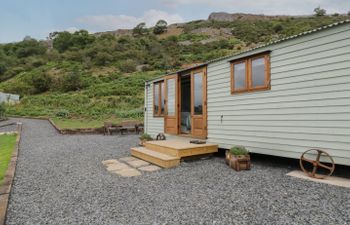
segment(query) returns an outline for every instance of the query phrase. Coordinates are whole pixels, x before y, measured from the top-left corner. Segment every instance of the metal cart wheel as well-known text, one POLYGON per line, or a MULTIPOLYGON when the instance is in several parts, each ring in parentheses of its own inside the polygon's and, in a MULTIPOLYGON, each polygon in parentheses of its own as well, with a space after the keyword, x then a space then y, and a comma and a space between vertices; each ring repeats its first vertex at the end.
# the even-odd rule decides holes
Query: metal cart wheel
POLYGON ((335 166, 333 158, 326 152, 322 150, 316 149, 312 149, 305 151, 302 155, 300 159, 300 166, 303 172, 309 176, 310 177, 320 179, 324 179, 332 175, 333 171, 334 173, 335 166), (332 165, 331 166, 325 165, 326 164, 320 162, 321 155, 322 156, 329 159, 330 159, 332 165), (315 152, 317 155, 315 160, 305 158, 305 154, 311 153, 315 152), (311 171, 309 171, 305 169, 304 164, 306 162, 312 164, 313 167, 311 171), (317 174, 316 172, 319 167, 324 169, 328 171, 326 174, 317 174))

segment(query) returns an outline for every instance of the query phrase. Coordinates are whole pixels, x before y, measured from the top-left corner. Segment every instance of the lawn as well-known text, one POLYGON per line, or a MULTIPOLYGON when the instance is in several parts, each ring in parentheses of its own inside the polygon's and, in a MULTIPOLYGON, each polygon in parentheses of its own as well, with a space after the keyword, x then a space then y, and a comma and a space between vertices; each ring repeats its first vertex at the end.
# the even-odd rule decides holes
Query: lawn
POLYGON ((10 135, 0 135, 0 184, 2 183, 6 173, 11 157, 13 151, 16 143, 16 139, 17 135, 16 134, 12 134, 10 135))
MULTIPOLYGON (((61 129, 75 129, 94 128, 103 127, 105 121, 106 122, 111 122, 116 124, 120 123, 124 120, 132 120, 130 119, 113 118, 105 119, 67 119, 53 118, 54 123, 61 129)), ((143 122, 138 120, 141 120, 139 119, 136 121, 143 122)))

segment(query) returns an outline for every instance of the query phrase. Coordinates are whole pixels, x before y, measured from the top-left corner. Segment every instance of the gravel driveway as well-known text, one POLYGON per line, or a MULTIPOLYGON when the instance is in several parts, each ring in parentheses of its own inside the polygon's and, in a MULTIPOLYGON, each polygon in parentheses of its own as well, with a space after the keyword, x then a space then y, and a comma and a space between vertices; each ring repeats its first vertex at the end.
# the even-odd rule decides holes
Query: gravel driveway
POLYGON ((293 169, 283 164, 265 161, 254 161, 252 171, 236 173, 229 169, 223 162, 223 158, 215 157, 208 160, 199 160, 191 162, 184 162, 178 167, 131 178, 124 178, 108 173, 100 161, 129 155, 129 148, 138 144, 137 136, 127 136, 77 135, 68 136, 59 135, 47 121, 20 119, 23 123, 23 130, 17 169, 8 210, 7 224, 35 225, 46 224, 99 224, 222 224, 350 224, 350 193, 349 189, 311 182, 285 176, 286 173, 293 169))

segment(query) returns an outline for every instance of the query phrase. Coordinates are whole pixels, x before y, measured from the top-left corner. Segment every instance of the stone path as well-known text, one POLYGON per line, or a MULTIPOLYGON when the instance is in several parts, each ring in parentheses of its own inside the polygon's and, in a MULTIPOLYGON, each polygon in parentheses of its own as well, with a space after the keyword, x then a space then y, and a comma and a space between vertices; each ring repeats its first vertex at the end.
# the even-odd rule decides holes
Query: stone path
POLYGON ((151 164, 143 160, 133 157, 124 157, 119 159, 119 161, 115 159, 111 159, 102 161, 102 164, 106 167, 107 171, 111 172, 111 173, 119 175, 123 177, 127 177, 140 176, 142 173, 139 171, 148 172, 154 172, 160 170, 161 168, 155 165, 151 165, 151 164))

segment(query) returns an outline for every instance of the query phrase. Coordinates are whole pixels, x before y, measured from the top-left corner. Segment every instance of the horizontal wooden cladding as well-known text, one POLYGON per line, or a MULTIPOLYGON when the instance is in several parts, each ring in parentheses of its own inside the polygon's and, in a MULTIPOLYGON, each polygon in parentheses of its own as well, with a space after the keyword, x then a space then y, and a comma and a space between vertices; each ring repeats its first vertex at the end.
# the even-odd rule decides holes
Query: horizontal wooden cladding
POLYGON ((228 107, 221 107, 218 109, 213 109, 208 111, 211 116, 225 114, 223 115, 237 116, 260 115, 287 115, 292 114, 290 115, 309 114, 337 114, 350 113, 350 103, 345 103, 348 105, 328 106, 315 106, 311 107, 309 106, 301 107, 267 108, 256 108, 251 110, 243 109, 238 109, 227 106, 228 107))
POLYGON ((316 55, 333 51, 339 51, 337 50, 345 47, 346 49, 349 45, 349 41, 350 35, 349 33, 349 37, 342 37, 335 41, 329 42, 329 40, 324 43, 321 43, 317 46, 313 46, 309 48, 301 49, 290 52, 287 54, 282 53, 277 50, 273 54, 274 58, 272 60, 273 63, 279 63, 291 60, 297 59, 300 57, 306 57, 311 55, 316 54, 316 55))
POLYGON ((350 37, 350 29, 348 28, 344 30, 339 32, 328 33, 330 34, 328 35, 321 35, 315 38, 312 38, 308 40, 305 39, 300 41, 299 43, 291 43, 293 44, 283 46, 281 43, 281 45, 277 45, 274 49, 279 50, 275 53, 277 57, 278 56, 291 53, 302 50, 306 50, 312 48, 319 48, 319 47, 328 43, 340 41, 350 37))
POLYGON ((350 75, 350 64, 348 68, 340 68, 335 70, 329 71, 324 71, 316 73, 306 74, 299 74, 295 76, 285 77, 279 77, 275 78, 272 82, 272 84, 277 85, 289 84, 298 83, 302 82, 316 80, 314 81, 325 79, 330 79, 339 77, 348 76, 349 73, 350 75))
MULTIPOLYGON (((235 97, 228 95, 225 93, 210 91, 208 89, 208 104, 215 99, 216 102, 217 100, 224 101, 233 101, 246 100, 254 98, 256 99, 261 98, 261 99, 266 98, 279 98, 291 96, 295 96, 302 95, 306 98, 313 94, 320 94, 324 93, 325 98, 327 95, 334 92, 348 92, 350 89, 349 83, 344 83, 342 84, 330 85, 326 85, 311 87, 300 88, 280 90, 274 90, 272 86, 272 91, 255 93, 236 95, 235 97)), ((347 94, 344 97, 349 95, 347 94)))
POLYGON ((308 140, 297 140, 273 138, 273 137, 269 138, 265 137, 241 136, 234 136, 222 134, 218 135, 215 134, 211 135, 210 133, 208 137, 209 141, 213 140, 221 145, 225 143, 233 145, 242 145, 248 147, 252 147, 285 151, 292 151, 301 153, 308 149, 313 148, 318 148, 327 150, 334 156, 342 157, 346 156, 349 157, 349 143, 336 143, 324 142, 308 140))
POLYGON ((349 112, 337 113, 324 113, 296 114, 287 113, 283 114, 259 114, 253 115, 255 114, 243 115, 228 115, 224 113, 216 112, 218 113, 209 113, 208 120, 210 120, 219 116, 224 115, 224 120, 232 121, 239 120, 245 120, 266 121, 273 121, 286 120, 290 121, 295 120, 305 120, 310 121, 317 120, 344 121, 349 121, 350 119, 350 114, 349 112))
MULTIPOLYGON (((334 144, 343 144, 350 148, 350 140, 349 136, 345 134, 343 135, 333 135, 329 133, 323 134, 317 133, 319 134, 301 132, 304 130, 300 129, 300 133, 294 132, 272 132, 265 130, 256 131, 252 131, 238 130, 233 129, 229 131, 230 135, 236 138, 240 137, 245 138, 259 138, 268 140, 273 138, 277 139, 285 144, 285 141, 291 140, 304 141, 308 143, 311 142, 315 143, 316 142, 320 142, 324 147, 326 143, 331 146, 334 144)), ((226 135, 225 131, 214 130, 210 132, 210 136, 217 135, 226 135)), ((345 149, 344 147, 340 149, 345 149)))
MULTIPOLYGON (((312 75, 320 73, 324 73, 341 70, 342 69, 348 69, 350 60, 349 58, 347 61, 343 61, 337 62, 330 64, 307 68, 300 68, 295 70, 291 70, 279 72, 277 72, 272 69, 271 74, 272 83, 276 79, 295 77, 308 75, 312 75)), ((230 77, 229 76, 230 72, 228 66, 228 68, 219 73, 215 73, 215 75, 211 74, 211 76, 208 76, 208 83, 212 84, 222 83, 222 81, 229 82, 230 77)), ((208 88, 213 88, 210 86, 208 86, 208 88)))
POLYGON ((305 127, 316 128, 320 127, 327 128, 349 128, 349 121, 343 120, 336 121, 338 120, 314 120, 316 119, 310 120, 275 120, 277 121, 271 120, 250 120, 247 118, 240 120, 223 120, 221 124, 221 116, 215 116, 210 118, 208 122, 209 126, 214 125, 220 124, 224 127, 225 126, 232 126, 234 129, 234 126, 238 126, 243 125, 241 126, 257 127, 257 128, 266 126, 267 127, 296 127, 300 128, 305 127))
POLYGON ((279 73, 291 71, 299 71, 304 70, 310 68, 329 65, 336 63, 343 62, 349 62, 350 60, 350 52, 348 53, 339 55, 331 57, 325 57, 320 59, 309 61, 301 62, 293 64, 288 64, 288 66, 285 66, 275 67, 275 65, 271 65, 271 72, 272 74, 277 73, 279 73))
MULTIPOLYGON (((264 154, 279 156, 294 158, 298 159, 305 150, 308 150, 303 147, 296 146, 292 146, 287 149, 286 149, 284 145, 284 150, 281 150, 281 148, 274 148, 276 149, 258 147, 246 146, 250 152, 264 154)), ((348 162, 348 158, 343 157, 339 157, 332 155, 333 159, 334 159, 336 164, 344 164, 346 165, 350 162, 348 162)), ((220 143, 221 147, 229 149, 232 145, 229 143, 220 143)), ((332 150, 325 149, 327 150, 325 151, 332 153, 332 150)), ((211 141, 213 140, 208 139, 211 141)))
MULTIPOLYGON (((334 85, 348 83, 350 83, 349 75, 344 72, 341 74, 337 74, 335 71, 332 75, 328 77, 324 76, 325 77, 319 76, 319 77, 312 80, 307 80, 301 81, 295 80, 290 82, 286 82, 282 80, 274 80, 271 82, 274 91, 277 91, 281 89, 284 90, 287 88, 292 89, 297 89, 308 88, 317 86, 334 85)), ((225 83, 223 83, 219 85, 212 85, 214 86, 209 89, 212 93, 218 93, 228 90, 226 89, 230 87, 225 83)))
MULTIPOLYGON (((315 33, 294 39, 292 39, 262 48, 261 48, 228 58, 227 60, 223 60, 212 63, 207 67, 214 69, 226 64, 229 61, 245 57, 262 52, 266 49, 267 50, 272 50, 273 56, 275 50, 280 50, 277 56, 286 54, 282 50, 283 48, 285 52, 292 52, 297 51, 311 47, 319 46, 327 43, 336 41, 344 39, 348 34, 350 30, 348 25, 344 25, 343 27, 337 27, 337 29, 332 29, 324 30, 321 32, 315 33)), ((209 74, 209 69, 208 72, 209 74)))
MULTIPOLYGON (((296 134, 301 134, 301 135, 305 134, 318 135, 327 135, 333 138, 335 136, 345 136, 350 137, 350 127, 320 127, 322 126, 317 127, 310 124, 309 127, 303 126, 305 122, 298 126, 285 125, 281 124, 279 126, 275 125, 276 126, 270 125, 266 126, 265 124, 260 126, 255 124, 248 126, 245 124, 237 125, 239 124, 229 125, 225 123, 221 123, 218 121, 213 121, 209 123, 210 129, 215 132, 219 130, 223 132, 223 133, 232 131, 235 132, 243 131, 241 132, 255 132, 266 133, 264 132, 270 133, 271 136, 275 133, 296 134)), ((290 123, 293 124, 295 123, 290 123)))

